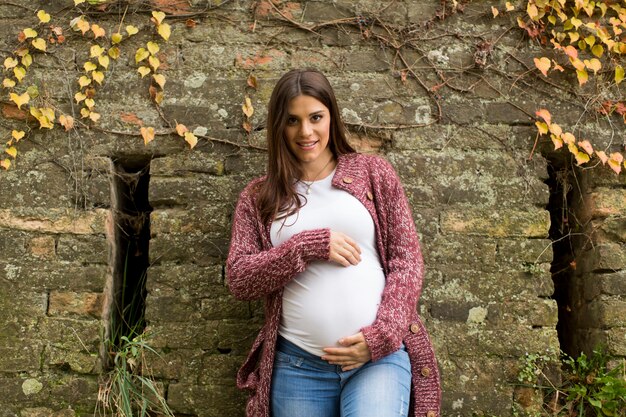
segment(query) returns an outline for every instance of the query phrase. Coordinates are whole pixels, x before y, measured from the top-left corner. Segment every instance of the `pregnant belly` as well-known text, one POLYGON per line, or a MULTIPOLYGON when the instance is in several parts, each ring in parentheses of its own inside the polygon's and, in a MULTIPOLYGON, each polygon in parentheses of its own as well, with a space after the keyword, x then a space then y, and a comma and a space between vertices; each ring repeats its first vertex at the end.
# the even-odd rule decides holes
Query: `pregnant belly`
POLYGON ((362 262, 355 266, 343 267, 326 262, 316 262, 309 265, 308 269, 297 276, 285 288, 283 299, 283 311, 280 332, 285 337, 311 353, 321 356, 323 347, 338 346, 337 341, 341 338, 356 333, 363 327, 371 324, 375 319, 385 282, 384 274, 381 268, 375 263, 362 262))

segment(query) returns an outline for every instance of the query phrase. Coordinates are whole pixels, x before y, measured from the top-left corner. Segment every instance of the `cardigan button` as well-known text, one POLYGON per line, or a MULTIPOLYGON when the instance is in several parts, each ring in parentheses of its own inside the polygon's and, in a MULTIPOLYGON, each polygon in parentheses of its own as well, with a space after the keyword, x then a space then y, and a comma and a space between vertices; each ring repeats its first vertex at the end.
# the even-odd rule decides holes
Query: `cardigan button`
POLYGON ((347 184, 351 184, 353 181, 354 180, 350 177, 344 177, 342 180, 343 182, 347 184))
POLYGON ((424 377, 429 377, 430 375, 430 369, 427 367, 425 367, 421 369, 421 375, 424 377))
POLYGON ((435 411, 431 410, 427 412, 426 417, 437 417, 437 413, 435 411))
POLYGON ((420 332, 420 328, 419 324, 415 323, 414 323, 412 324, 411 324, 409 329, 411 333, 416 334, 420 332))
POLYGON ((371 191, 368 191, 366 195, 369 200, 373 200, 373 195, 371 191))

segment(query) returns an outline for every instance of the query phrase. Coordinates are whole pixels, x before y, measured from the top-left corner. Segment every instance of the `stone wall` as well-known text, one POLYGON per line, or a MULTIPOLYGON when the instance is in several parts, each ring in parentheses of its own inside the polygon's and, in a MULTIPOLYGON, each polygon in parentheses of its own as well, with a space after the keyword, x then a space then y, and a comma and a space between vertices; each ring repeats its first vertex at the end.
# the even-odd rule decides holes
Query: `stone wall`
MULTIPOLYGON (((511 415, 519 360, 525 353, 559 348, 551 262, 548 161, 560 160, 542 140, 530 159, 535 138, 534 113, 539 106, 550 108, 562 124, 574 124, 582 110, 573 99, 527 70, 540 49, 516 30, 514 16, 492 19, 489 1, 466 6, 463 12, 441 13, 439 1, 399 1, 384 9, 376 0, 279 3, 283 18, 266 2, 241 1, 213 2, 194 1, 166 8, 174 33, 158 54, 167 81, 161 115, 149 101, 148 82, 137 75, 133 51, 153 38, 146 10, 126 14, 124 22, 141 28, 140 33, 122 45, 122 57, 111 65, 95 99, 102 118, 95 128, 81 125, 70 131, 40 129, 31 120, 29 138, 20 142, 14 168, 0 174, 0 365, 0 416, 92 415, 96 408, 103 348, 119 266, 122 202, 143 198, 149 220, 149 262, 145 311, 151 345, 160 355, 149 357, 149 369, 164 389, 168 403, 179 416, 242 416, 245 394, 237 391, 233 379, 262 320, 262 302, 238 302, 229 295, 223 279, 232 215, 239 190, 264 170, 263 134, 266 104, 276 79, 291 67, 313 66, 325 71, 334 87, 355 148, 383 155, 394 165, 402 179, 420 235, 427 268, 419 309, 433 340, 442 373, 444 416, 511 415), (285 16, 306 24, 357 16, 378 16, 378 35, 413 37, 413 47, 401 49, 408 71, 392 46, 357 24, 319 25, 317 35, 284 20, 285 16), (188 125, 201 139, 193 151, 176 135, 161 134, 145 147, 139 133, 139 124, 171 132, 163 118, 188 125), (147 180, 146 197, 121 195, 134 192, 133 187, 119 188, 120 178, 130 181, 141 165, 147 180), (250 136, 242 128, 244 95, 250 95, 255 109, 250 136), (492 43, 483 66, 476 55, 483 42, 492 43), (246 85, 250 73, 258 78, 257 90, 246 85)), ((615 355, 626 355, 624 252, 625 180, 600 167, 587 172, 577 210, 587 216, 592 245, 581 243, 576 272, 579 277, 577 349, 604 340, 615 355)), ((24 85, 37 84, 41 93, 66 113, 79 111, 71 101, 91 43, 67 29, 69 18, 77 16, 69 1, 0 4, 0 58, 15 49, 17 28, 36 26, 35 10, 43 7, 66 29, 67 43, 37 56, 24 85)), ((0 138, 9 137, 12 129, 25 127, 22 115, 3 93, 0 138)), ((124 7, 113 5, 107 14, 94 10, 91 18, 111 33, 119 24, 124 7)), ((607 126, 599 125, 594 136, 612 146, 607 126)))

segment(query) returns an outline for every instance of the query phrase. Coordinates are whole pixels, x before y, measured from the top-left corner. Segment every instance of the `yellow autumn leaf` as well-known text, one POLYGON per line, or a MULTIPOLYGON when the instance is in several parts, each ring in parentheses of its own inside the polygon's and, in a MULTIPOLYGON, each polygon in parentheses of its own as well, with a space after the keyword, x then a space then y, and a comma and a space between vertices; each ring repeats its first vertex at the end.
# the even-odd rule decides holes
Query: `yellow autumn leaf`
POLYGON ((35 38, 31 43, 33 46, 34 47, 39 50, 45 52, 47 47, 46 41, 44 39, 40 38, 35 38))
POLYGON ((73 128, 74 124, 74 120, 73 117, 68 115, 63 114, 59 116, 59 123, 64 127, 66 131, 68 131, 73 128))
POLYGON ((609 159, 608 162, 609 166, 612 170, 618 174, 621 172, 621 164, 623 160, 623 156, 620 153, 616 152, 611 154, 609 159))
POLYGON ((75 31, 80 31, 83 35, 88 31, 90 30, 90 25, 84 18, 84 16, 80 16, 75 18, 70 21, 70 27, 75 31))
POLYGON ((19 95, 15 93, 10 93, 10 100, 14 102, 18 107, 20 110, 22 105, 28 104, 30 100, 30 95, 26 92, 20 95, 19 95))
POLYGON ((55 120, 55 114, 54 109, 50 108, 40 108, 39 110, 41 111, 42 115, 51 121, 55 120))
POLYGON ((563 141, 558 137, 553 134, 551 134, 550 137, 554 145, 554 150, 560 149, 563 145, 563 141))
POLYGON ((12 88, 16 85, 15 81, 12 80, 8 78, 5 78, 2 83, 3 87, 8 88, 12 88))
POLYGON ((10 57, 7 57, 4 61, 4 66, 6 70, 11 69, 17 66, 18 65, 18 61, 14 58, 10 57))
POLYGON ((139 32, 138 28, 132 25, 127 25, 126 28, 125 28, 129 36, 131 36, 139 32))
POLYGON ((144 144, 146 145, 152 141, 153 140, 154 140, 155 135, 155 131, 153 127, 141 127, 140 130, 141 136, 142 136, 144 140, 144 144))
POLYGON ((583 69, 584 70, 578 70, 576 71, 578 80, 579 81, 579 85, 581 85, 585 84, 588 80, 588 75, 587 71, 583 69))
POLYGON ((549 130, 550 132, 558 137, 560 137, 562 133, 562 129, 559 124, 553 123, 551 124, 549 124, 549 130))
POLYGON ((570 20, 571 24, 577 29, 581 26, 583 22, 579 19, 575 18, 577 17, 572 17, 570 20))
POLYGON ((608 157, 604 151, 596 151, 598 150, 594 151, 601 161, 603 165, 607 162, 609 158, 608 157))
POLYGON ((615 68, 615 78, 614 76, 615 82, 616 84, 620 84, 624 78, 625 74, 625 70, 624 69, 621 65, 617 65, 615 68))
POLYGON ((154 42, 150 41, 147 44, 147 48, 151 55, 155 55, 159 52, 160 48, 158 44, 154 42))
POLYGON ((162 102, 164 98, 164 95, 163 91, 159 91, 155 94, 154 99, 155 103, 160 105, 162 102))
POLYGON ((137 71, 139 72, 142 78, 144 77, 151 72, 151 69, 148 67, 144 66, 140 66, 137 71))
POLYGON ((536 116, 540 117, 541 118, 549 125, 551 122, 551 116, 550 112, 546 109, 541 109, 537 111, 536 112, 536 116))
POLYGON ((184 137, 185 141, 189 144, 191 149, 193 149, 196 145, 198 141, 197 137, 191 132, 185 132, 184 137))
POLYGON ((84 68, 85 72, 89 72, 93 71, 97 69, 97 65, 96 64, 89 61, 84 63, 84 68))
POLYGON ((87 0, 74 0, 75 7, 76 6, 80 4, 85 2, 87 0))
POLYGON ((593 70, 595 75, 601 68, 601 63, 597 58, 593 58, 590 60, 584 60, 584 63, 587 68, 593 70))
POLYGON ((575 31, 570 31, 572 32, 568 32, 568 35, 570 39, 570 43, 573 43, 579 40, 580 36, 580 34, 579 33, 575 31))
POLYGON ((92 24, 91 26, 91 30, 94 34, 94 39, 96 39, 100 37, 104 37, 106 33, 105 29, 100 26, 96 24, 92 24))
POLYGON ((250 98, 246 96, 244 104, 242 106, 243 113, 249 118, 253 115, 254 111, 250 98))
POLYGON ((571 154, 575 155, 579 152, 577 146, 573 143, 568 143, 568 149, 571 154))
POLYGON ((169 24, 165 23, 163 23, 157 26, 157 32, 166 42, 170 37, 171 33, 171 29, 169 24))
POLYGON ((578 146, 584 150, 588 155, 592 155, 594 151, 593 152, 593 148, 591 144, 588 140, 578 141, 578 146))
POLYGON ((90 111, 92 110, 95 105, 95 100, 94 100, 91 98, 87 98, 84 103, 90 111))
POLYGON ((587 44, 587 45, 592 46, 595 44, 596 39, 594 35, 588 35, 588 36, 584 38, 584 39, 587 44))
POLYGON ((548 127, 546 123, 537 121, 535 124, 537 128, 539 133, 542 135, 547 134, 549 130, 548 131, 548 127))
POLYGON ((86 76, 81 76, 78 81, 79 84, 81 88, 91 84, 92 79, 86 76))
POLYGON ((24 35, 25 40, 26 39, 33 38, 37 37, 37 33, 38 34, 34 29, 30 28, 26 28, 22 31, 24 35))
POLYGON ((160 63, 159 59, 153 56, 150 56, 148 59, 149 64, 153 69, 155 71, 159 68, 160 64, 160 63))
POLYGON ((115 60, 119 58, 120 54, 120 51, 118 47, 112 47, 108 50, 108 54, 111 58, 115 60))
POLYGON ((90 112, 89 117, 93 122, 98 122, 101 117, 101 115, 99 113, 95 112, 90 112))
POLYGON ((123 40, 123 36, 122 34, 118 32, 119 33, 114 33, 111 37, 112 44, 118 44, 123 40))
POLYGON ((90 113, 89 109, 85 108, 81 108, 80 113, 82 118, 88 118, 90 113))
POLYGON ((108 69, 108 68, 110 61, 109 57, 107 55, 103 55, 97 58, 100 65, 101 66, 106 69, 108 69))
POLYGON ((506 2, 505 5, 507 11, 511 11, 515 9, 515 8, 510 2, 506 2))
POLYGON ((1 167, 6 170, 8 170, 11 166, 11 161, 7 158, 8 159, 1 160, 0 163, 0 167, 1 167))
POLYGON ((164 76, 161 74, 153 74, 153 78, 158 85, 163 89, 166 82, 165 76, 164 76))
POLYGON ((24 67, 28 68, 32 63, 33 62, 32 57, 29 53, 27 53, 21 58, 21 62, 24 67))
POLYGON ((135 55, 135 62, 138 63, 147 58, 151 55, 150 54, 146 49, 142 48, 138 48, 135 55))
POLYGON ((551 65, 551 63, 550 59, 546 57, 541 57, 543 58, 534 58, 534 61, 535 65, 541 72, 544 76, 547 76, 547 73, 551 65))
POLYGON ((176 128, 175 128, 178 135, 182 137, 184 137, 184 134, 189 131, 188 130, 186 126, 182 124, 178 124, 177 122, 176 128))
POLYGON ((602 45, 598 44, 594 46, 593 46, 591 50, 592 54, 599 58, 601 58, 604 52, 604 48, 602 45))
POLYGON ((577 165, 582 165, 582 164, 587 162, 590 160, 590 156, 587 153, 578 151, 575 155, 574 154, 576 161, 577 165))
POLYGON ((43 23, 47 23, 50 21, 51 17, 50 15, 43 10, 39 10, 37 13, 37 17, 38 17, 40 22, 43 23))
POLYGON ((493 6, 491 8, 492 14, 494 18, 497 17, 499 13, 498 9, 493 6))
POLYGON ((20 130, 21 131, 16 130, 12 130, 12 138, 15 139, 16 142, 18 142, 25 136, 25 132, 20 130))
POLYGON ((81 92, 77 92, 74 96, 76 103, 79 103, 87 98, 85 94, 81 92))
POLYGON ((166 16, 164 12, 156 11, 152 11, 152 15, 157 25, 160 25, 163 20, 165 17, 166 16))
POLYGON ((552 15, 550 15, 549 17, 548 15, 548 20, 552 25, 556 25, 557 21, 557 20, 556 16, 552 15))
POLYGON ((576 140, 575 136, 571 133, 570 132, 566 132, 561 135, 562 140, 567 144, 574 144, 576 140))
POLYGON ((538 9, 536 5, 530 2, 528 2, 527 7, 527 13, 531 19, 536 20, 539 14, 538 9))
POLYGON ((10 148, 5 149, 5 152, 15 159, 17 155, 17 150, 14 146, 8 147, 10 148))
POLYGON ((24 67, 18 66, 19 67, 15 67, 13 70, 14 75, 18 81, 20 83, 25 76, 26 74, 26 71, 24 67))
POLYGON ((104 73, 100 71, 93 71, 91 75, 94 81, 101 85, 103 80, 104 80, 104 73))
POLYGON ((99 57, 100 56, 104 53, 105 49, 98 45, 92 45, 90 49, 90 57, 95 58, 99 57))

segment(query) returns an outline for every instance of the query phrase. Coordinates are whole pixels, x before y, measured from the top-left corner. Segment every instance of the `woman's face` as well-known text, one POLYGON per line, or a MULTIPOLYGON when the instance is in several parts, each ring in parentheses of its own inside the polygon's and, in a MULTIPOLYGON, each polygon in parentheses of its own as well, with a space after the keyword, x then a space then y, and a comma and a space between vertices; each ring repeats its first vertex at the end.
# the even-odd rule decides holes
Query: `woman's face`
POLYGON ((330 134, 330 113, 328 108, 320 101, 310 96, 301 95, 292 99, 288 105, 288 116, 284 131, 285 138, 287 142, 288 147, 304 167, 307 166, 313 169, 319 168, 328 162, 333 153, 328 146, 330 134))

